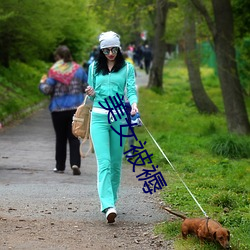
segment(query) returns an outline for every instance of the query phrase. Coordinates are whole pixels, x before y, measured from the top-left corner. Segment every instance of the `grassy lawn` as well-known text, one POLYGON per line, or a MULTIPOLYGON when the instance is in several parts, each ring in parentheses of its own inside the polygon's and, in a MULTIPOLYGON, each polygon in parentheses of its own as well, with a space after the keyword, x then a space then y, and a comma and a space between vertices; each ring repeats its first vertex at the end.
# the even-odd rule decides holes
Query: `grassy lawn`
MULTIPOLYGON (((173 169, 156 146, 144 127, 136 128, 136 134, 139 140, 148 142, 145 147, 148 153, 153 153, 153 163, 159 167, 168 185, 160 193, 162 199, 166 205, 191 217, 203 217, 204 215, 184 186, 180 179, 184 181, 209 217, 218 221, 231 232, 231 243, 232 249, 250 249, 250 215, 249 211, 250 163, 250 137, 242 137, 228 134, 221 93, 218 80, 211 69, 203 67, 201 71, 204 86, 212 101, 218 106, 220 113, 216 115, 203 115, 198 113, 193 101, 189 86, 186 68, 182 60, 173 60, 168 63, 164 70, 164 93, 158 93, 142 87, 139 91, 139 107, 142 120, 160 146, 172 165, 173 169)), ((175 221, 158 224, 155 229, 157 234, 164 234, 165 239, 175 239, 175 248, 179 250, 194 249, 221 249, 213 243, 207 243, 202 246, 196 238, 191 236, 186 242, 180 238, 180 231, 181 219, 176 217, 175 221)), ((250 112, 250 101, 248 97, 247 104, 249 114, 250 112)), ((153 167, 148 163, 148 168, 153 167)))

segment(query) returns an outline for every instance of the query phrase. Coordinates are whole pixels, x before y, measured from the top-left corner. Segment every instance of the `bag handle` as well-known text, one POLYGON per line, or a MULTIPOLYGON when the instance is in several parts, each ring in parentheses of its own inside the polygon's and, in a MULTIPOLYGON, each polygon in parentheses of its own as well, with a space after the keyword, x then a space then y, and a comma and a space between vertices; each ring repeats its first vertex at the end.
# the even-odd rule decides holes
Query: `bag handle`
POLYGON ((81 157, 84 158, 88 157, 87 156, 90 152, 94 153, 93 142, 92 144, 92 140, 89 136, 89 139, 88 139, 84 138, 80 145, 79 149, 81 157), (83 152, 83 145, 89 140, 89 147, 86 153, 83 152))
POLYGON ((86 134, 81 143, 79 149, 81 157, 83 158, 87 157, 87 156, 90 152, 90 150, 93 154, 94 152, 94 150, 92 140, 89 132, 90 126, 90 116, 89 115, 87 128, 88 133, 87 131, 86 134), (89 140, 89 147, 86 153, 83 152, 83 148, 84 144, 89 140))
POLYGON ((85 94, 85 97, 83 102, 82 105, 86 105, 86 103, 88 96, 89 95, 85 94))

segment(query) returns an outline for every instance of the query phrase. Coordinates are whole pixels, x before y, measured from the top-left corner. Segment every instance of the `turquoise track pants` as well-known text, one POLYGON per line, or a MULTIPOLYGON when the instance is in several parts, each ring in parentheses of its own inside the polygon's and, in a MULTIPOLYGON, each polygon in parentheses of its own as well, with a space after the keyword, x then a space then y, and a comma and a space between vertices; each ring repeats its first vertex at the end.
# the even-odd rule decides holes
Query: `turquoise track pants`
MULTIPOLYGON (((121 176, 121 171, 123 151, 126 140, 126 138, 122 137, 122 146, 120 146, 120 140, 121 136, 111 129, 111 125, 117 130, 115 131, 120 131, 120 125, 127 124, 125 119, 126 115, 120 119, 116 114, 117 120, 109 124, 108 119, 108 115, 91 112, 91 121, 90 132, 94 147, 97 163, 97 187, 100 200, 101 204, 101 211, 104 212, 106 208, 115 207, 116 202, 118 198, 118 192, 120 184, 121 176)), ((126 135, 128 131, 128 127, 123 127, 122 134, 126 135)))

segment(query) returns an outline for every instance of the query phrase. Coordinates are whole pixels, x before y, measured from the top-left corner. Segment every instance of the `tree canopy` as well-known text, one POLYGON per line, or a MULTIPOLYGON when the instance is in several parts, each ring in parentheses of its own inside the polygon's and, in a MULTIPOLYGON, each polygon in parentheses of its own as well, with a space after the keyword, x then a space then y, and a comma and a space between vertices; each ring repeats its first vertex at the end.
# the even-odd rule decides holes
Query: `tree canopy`
MULTIPOLYGON (((195 13, 189 13, 195 17, 196 41, 208 40, 212 42, 217 56, 217 66, 228 74, 223 78, 220 69, 218 72, 225 91, 229 90, 227 83, 231 81, 225 78, 238 78, 238 74, 231 75, 231 71, 236 72, 239 67, 240 76, 237 80, 237 89, 241 92, 242 85, 245 90, 244 94, 249 94, 249 63, 250 59, 249 50, 250 39, 249 28, 249 14, 245 11, 249 7, 249 0, 223 0, 224 6, 221 1, 209 0, 143 0, 139 1, 127 0, 74 0, 70 1, 58 0, 35 0, 1 0, 0 5, 0 65, 8 68, 11 61, 15 59, 28 64, 36 59, 44 61, 53 61, 53 52, 58 45, 64 44, 69 47, 75 60, 81 62, 87 59, 93 46, 98 44, 98 35, 103 31, 112 30, 120 34, 123 50, 131 42, 137 45, 146 42, 153 45, 154 58, 148 86, 162 89, 162 76, 165 59, 166 44, 171 43, 185 46, 185 25, 186 3, 192 2, 196 7, 195 13), (147 41, 142 40, 140 36, 143 31, 147 31, 147 41), (218 38, 222 38, 225 31, 228 38, 217 44, 218 38), (229 22, 225 23, 222 14, 227 14, 229 22), (219 56, 225 49, 228 44, 228 50, 223 56, 219 56), (225 65, 219 64, 218 59, 224 59, 225 65), (233 67, 226 64, 230 61, 233 63, 233 67), (235 54, 239 58, 236 64, 235 58, 235 54), (235 53, 234 46, 238 49, 235 53)), ((228 97, 228 116, 233 118, 230 99, 228 97)), ((237 119, 234 119, 235 127, 237 127, 237 119)), ((243 101, 243 97, 239 96, 238 100, 243 101)), ((230 90, 228 96, 234 92, 230 90)))
POLYGON ((13 59, 17 59, 22 61, 27 62, 35 58, 36 59, 48 60, 51 54, 59 44, 67 44, 70 48, 75 59, 82 59, 84 52, 89 50, 93 45, 96 38, 95 28, 95 15, 89 5, 89 1, 82 0, 76 1, 67 1, 59 0, 55 1, 41 0, 34 1, 30 0, 23 1, 11 0, 2 0, 0 3, 0 11, 1 15, 0 22, 0 56, 1 64, 8 67, 9 61, 13 59))

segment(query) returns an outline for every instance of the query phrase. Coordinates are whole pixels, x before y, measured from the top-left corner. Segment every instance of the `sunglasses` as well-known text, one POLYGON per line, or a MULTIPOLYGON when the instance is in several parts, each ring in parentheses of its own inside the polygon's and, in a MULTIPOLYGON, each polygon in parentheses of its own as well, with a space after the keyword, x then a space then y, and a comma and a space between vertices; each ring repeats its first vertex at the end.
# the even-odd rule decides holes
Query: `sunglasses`
POLYGON ((117 54, 118 50, 118 47, 114 47, 110 49, 106 48, 102 49, 104 55, 109 55, 109 54, 111 50, 112 54, 117 54))

